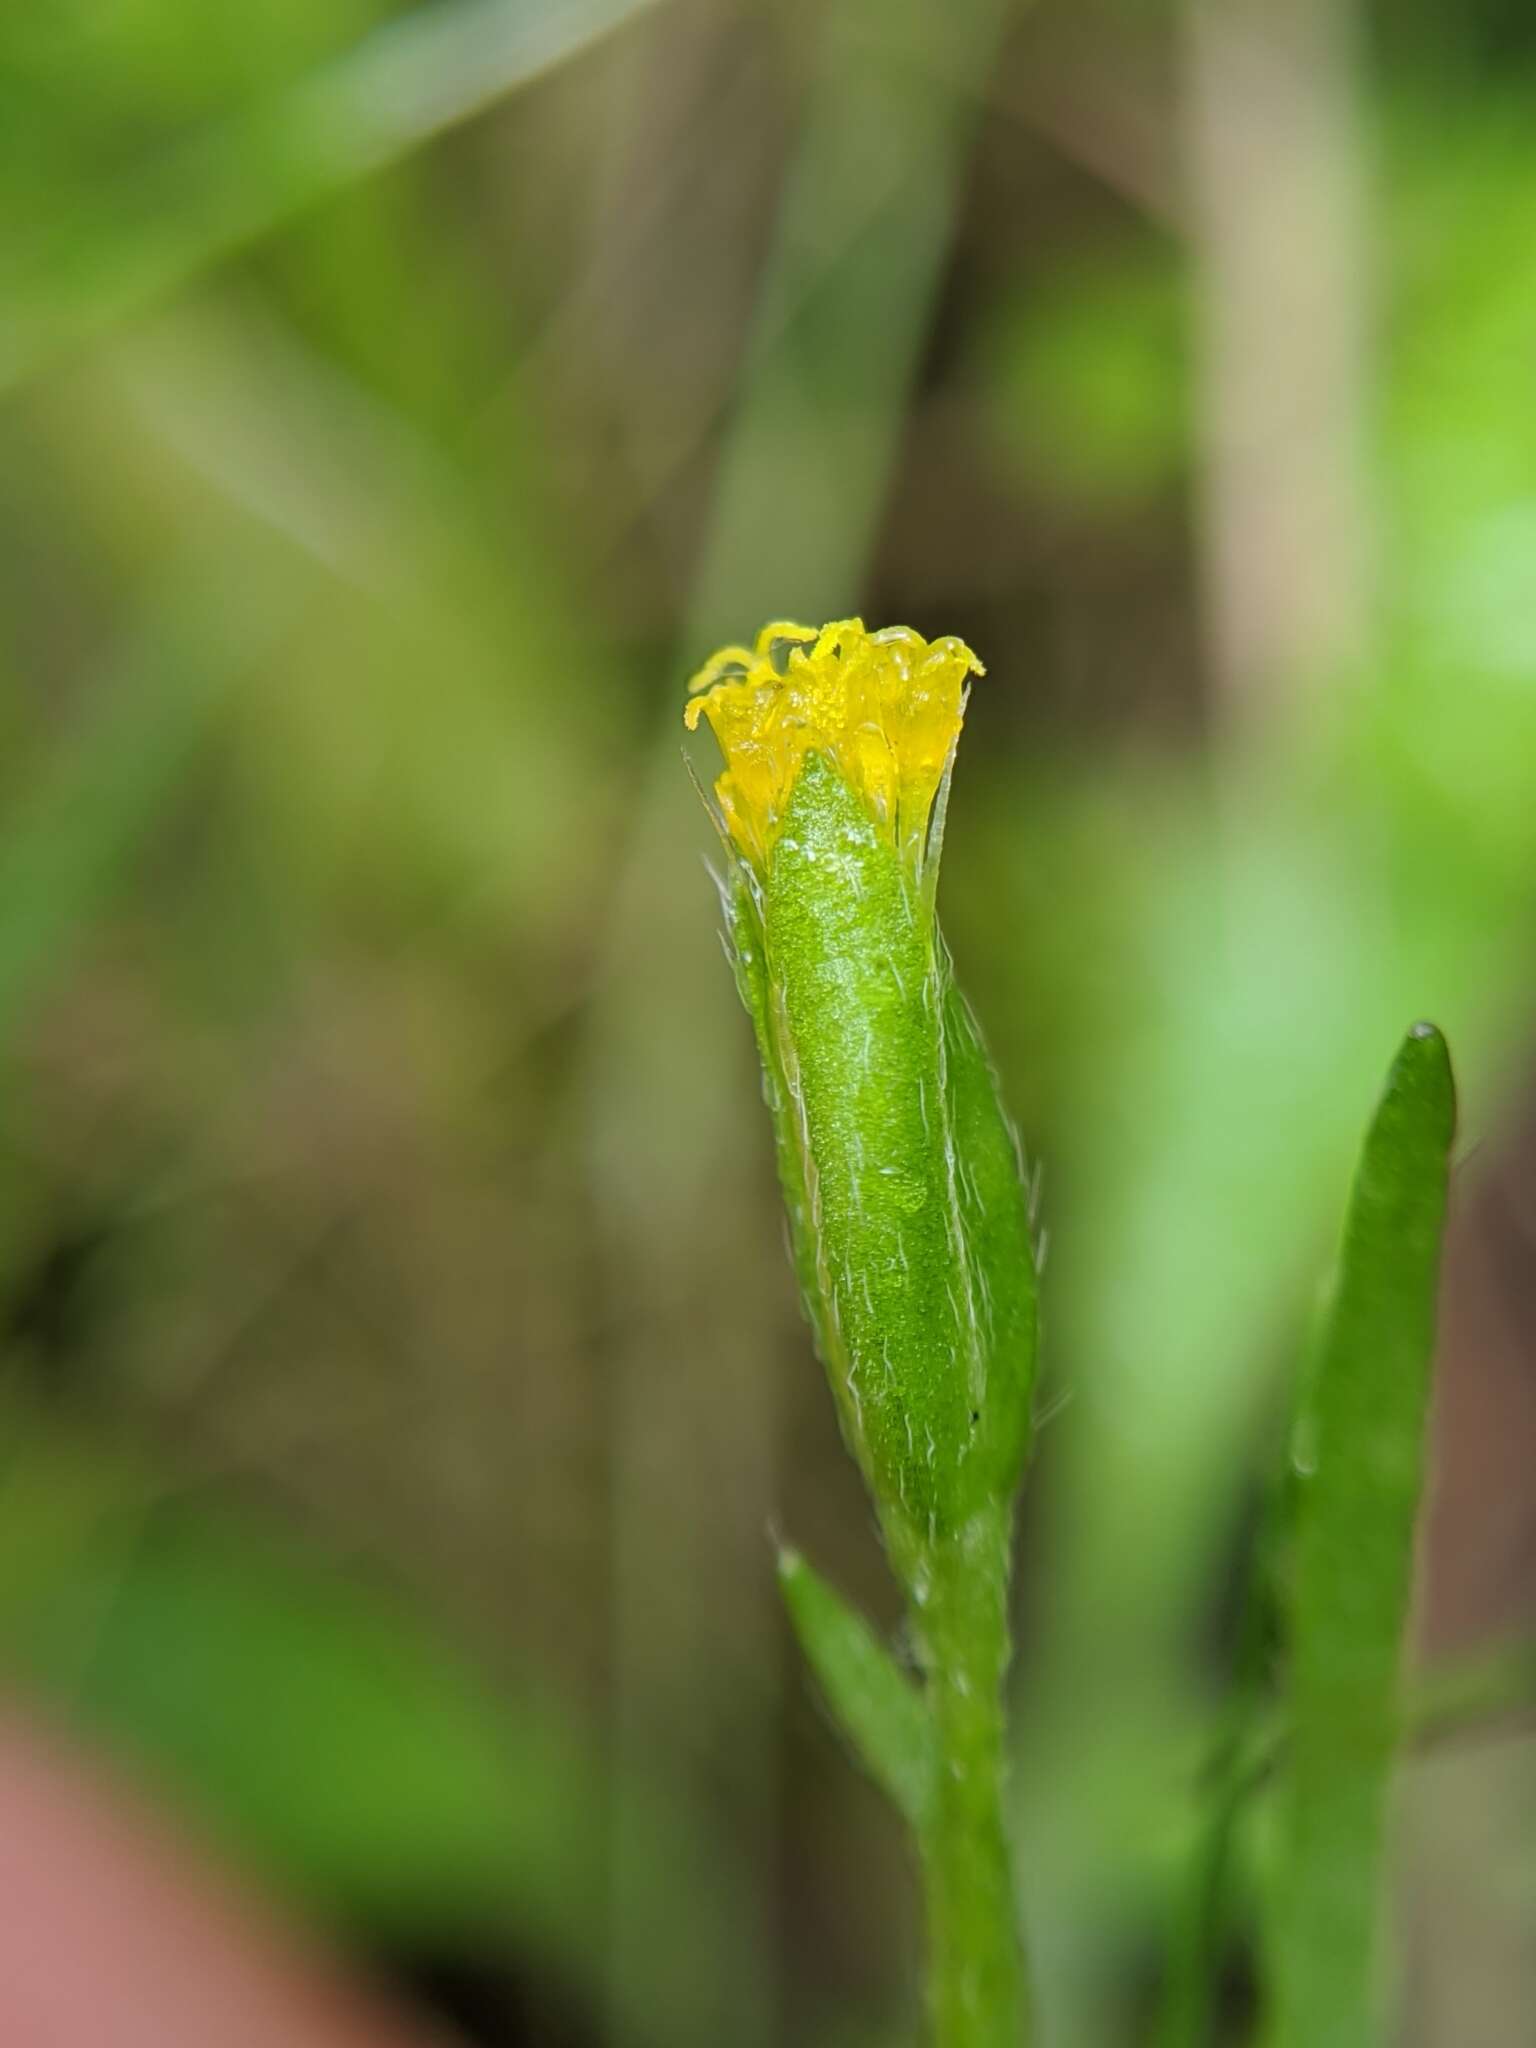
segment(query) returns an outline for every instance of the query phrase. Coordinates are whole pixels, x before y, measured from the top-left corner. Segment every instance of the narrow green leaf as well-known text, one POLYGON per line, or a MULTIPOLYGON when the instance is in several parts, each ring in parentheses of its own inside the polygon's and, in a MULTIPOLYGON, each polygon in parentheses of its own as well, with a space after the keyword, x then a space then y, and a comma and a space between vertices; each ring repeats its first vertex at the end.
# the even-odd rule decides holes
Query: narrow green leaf
POLYGON ((986 1363, 974 1455, 996 1497, 1009 1498, 1017 1486, 1031 1437, 1037 1352, 1037 1270, 1030 1201, 1025 1185, 1022 1148, 1003 1105, 999 1084, 970 1007, 953 981, 947 951, 941 944, 937 979, 941 990, 944 1061, 943 1113, 946 1146, 961 1167, 955 1178, 956 1224, 975 1283, 978 1341, 986 1363))
POLYGON ((1400 1676, 1429 1397, 1439 1259, 1455 1113, 1454 1087, 1446 1044, 1435 1027, 1420 1023, 1408 1034, 1392 1069, 1358 1167, 1331 1313, 1299 1425, 1287 1830, 1276 1960, 1279 2037, 1285 2048, 1368 2048, 1381 2032, 1378 1931, 1387 1794, 1402 1723, 1400 1676))
POLYGON ((933 1764, 931 1727, 922 1694, 901 1672, 865 1620, 795 1551, 787 1548, 780 1554, 779 1575, 785 1603, 802 1649, 832 1709, 862 1763, 914 1828, 921 1827, 931 1799, 933 1764))
POLYGON ((788 1222, 791 1259, 805 1313, 824 1364, 837 1375, 846 1375, 847 1366, 838 1332, 826 1312, 819 1272, 813 1210, 797 1128, 797 1108, 772 1026, 762 916, 737 862, 737 871, 724 896, 727 919, 727 949, 733 965, 740 997, 751 1018, 762 1070, 764 1099, 771 1117, 777 1170, 788 1222))

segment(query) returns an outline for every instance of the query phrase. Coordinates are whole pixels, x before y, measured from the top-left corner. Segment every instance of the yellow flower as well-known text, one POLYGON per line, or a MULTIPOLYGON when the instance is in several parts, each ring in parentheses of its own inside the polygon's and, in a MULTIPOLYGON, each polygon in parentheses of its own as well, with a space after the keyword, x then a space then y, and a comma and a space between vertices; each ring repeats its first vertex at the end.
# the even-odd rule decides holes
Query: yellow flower
POLYGON ((693 677, 684 719, 690 731, 706 716, 727 764, 714 787, 727 828, 738 846, 761 872, 778 835, 804 758, 813 751, 825 755, 859 794, 885 835, 903 852, 920 859, 932 805, 950 761, 962 722, 968 676, 984 672, 972 650, 954 636, 929 642, 907 627, 890 627, 871 633, 855 618, 815 629, 787 622, 772 622, 759 633, 754 647, 723 648, 693 677))

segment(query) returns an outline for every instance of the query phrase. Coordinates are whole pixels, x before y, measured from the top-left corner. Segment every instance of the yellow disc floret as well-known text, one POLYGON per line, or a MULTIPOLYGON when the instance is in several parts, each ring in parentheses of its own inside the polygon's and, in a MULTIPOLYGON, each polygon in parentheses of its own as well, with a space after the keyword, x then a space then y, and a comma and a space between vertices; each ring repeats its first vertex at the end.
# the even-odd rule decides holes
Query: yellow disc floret
POLYGON ((764 626, 753 647, 727 647, 712 657, 692 680, 684 719, 690 730, 707 717, 726 761, 715 788, 728 831, 740 849, 761 871, 781 827, 791 793, 807 753, 825 754, 862 798, 880 827, 903 852, 920 859, 934 800, 947 769, 962 722, 968 676, 984 672, 972 650, 953 636, 930 642, 906 626, 870 632, 855 618, 816 629, 781 621, 764 626))

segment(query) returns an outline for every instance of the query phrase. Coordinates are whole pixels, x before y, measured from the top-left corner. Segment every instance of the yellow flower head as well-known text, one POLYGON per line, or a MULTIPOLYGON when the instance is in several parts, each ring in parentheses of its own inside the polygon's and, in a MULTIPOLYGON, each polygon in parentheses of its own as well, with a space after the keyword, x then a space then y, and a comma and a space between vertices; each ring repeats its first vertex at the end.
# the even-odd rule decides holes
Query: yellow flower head
POLYGON ((779 831, 801 766, 809 752, 825 754, 863 799, 879 826, 904 853, 921 856, 930 813, 961 727, 968 675, 984 673, 972 650, 954 636, 929 642, 907 627, 890 627, 871 633, 855 618, 816 629, 781 621, 763 627, 753 648, 724 647, 693 677, 684 719, 690 731, 706 716, 726 761, 715 789, 728 830, 740 849, 761 871, 779 831))

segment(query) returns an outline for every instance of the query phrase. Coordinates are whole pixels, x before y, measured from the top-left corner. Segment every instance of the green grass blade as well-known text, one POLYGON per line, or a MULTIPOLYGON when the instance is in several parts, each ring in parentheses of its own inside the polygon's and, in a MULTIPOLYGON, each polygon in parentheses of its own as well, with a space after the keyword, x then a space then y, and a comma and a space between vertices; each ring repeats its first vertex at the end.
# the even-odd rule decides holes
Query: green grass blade
POLYGON ((1455 1113, 1454 1087, 1446 1044, 1435 1027, 1420 1024, 1409 1033, 1393 1067, 1358 1167, 1331 1314, 1301 1418, 1292 1625, 1291 1744, 1276 1983, 1281 2048, 1369 2048, 1381 2029, 1378 1932, 1387 1794, 1401 1725, 1400 1676, 1429 1397, 1439 1259, 1455 1113))
POLYGON ((199 274, 338 191, 377 172, 567 60, 654 0, 456 0, 456 4, 420 7, 380 27, 342 58, 112 187, 65 204, 56 217, 11 238, 18 253, 0 271, 0 392, 45 369, 57 355, 153 308, 199 274))
POLYGON ((921 1825, 930 1802, 933 1770, 932 1730, 920 1690, 901 1673, 866 1621, 795 1551, 787 1549, 780 1554, 779 1574, 784 1600, 801 1646, 833 1711, 861 1762, 915 1829, 921 1825))

